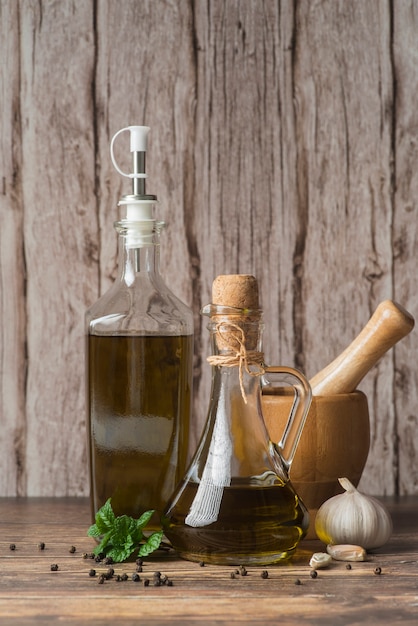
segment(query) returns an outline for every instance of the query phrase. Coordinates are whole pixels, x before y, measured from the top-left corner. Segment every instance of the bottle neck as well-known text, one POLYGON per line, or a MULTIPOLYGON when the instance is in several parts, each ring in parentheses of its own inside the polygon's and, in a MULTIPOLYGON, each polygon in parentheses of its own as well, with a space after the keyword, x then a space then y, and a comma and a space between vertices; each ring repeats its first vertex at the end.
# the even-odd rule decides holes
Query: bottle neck
POLYGON ((159 276, 160 242, 160 234, 163 224, 154 221, 150 224, 145 225, 137 222, 132 222, 122 221, 115 224, 118 235, 119 278, 129 286, 140 275, 148 275, 159 276))

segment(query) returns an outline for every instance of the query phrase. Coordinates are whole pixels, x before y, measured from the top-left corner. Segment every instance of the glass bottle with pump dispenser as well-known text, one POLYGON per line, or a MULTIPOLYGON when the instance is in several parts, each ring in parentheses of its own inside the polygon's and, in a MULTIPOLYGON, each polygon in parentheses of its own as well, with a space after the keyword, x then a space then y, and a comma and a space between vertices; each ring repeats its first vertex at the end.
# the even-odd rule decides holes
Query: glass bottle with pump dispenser
POLYGON ((125 210, 125 216, 115 223, 118 239, 119 268, 117 278, 109 290, 86 312, 87 343, 86 352, 88 432, 90 463, 91 506, 93 515, 110 497, 115 515, 127 514, 137 518, 146 510, 155 509, 154 526, 159 524, 158 516, 186 467, 191 403, 193 344, 193 318, 191 310, 174 295, 164 282, 159 272, 159 239, 164 224, 153 217, 153 210, 158 198, 145 192, 145 159, 149 127, 131 126, 118 131, 111 141, 111 160, 119 173, 132 179, 132 194, 123 196, 118 204, 125 210), (116 163, 113 148, 116 139, 123 131, 130 132, 130 149, 133 159, 133 173, 125 174, 116 163))

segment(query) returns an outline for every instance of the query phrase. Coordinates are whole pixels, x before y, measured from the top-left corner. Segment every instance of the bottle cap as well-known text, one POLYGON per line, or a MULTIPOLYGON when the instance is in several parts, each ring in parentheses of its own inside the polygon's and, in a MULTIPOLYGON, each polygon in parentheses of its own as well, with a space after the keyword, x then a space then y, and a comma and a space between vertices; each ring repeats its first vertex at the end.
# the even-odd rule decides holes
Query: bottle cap
POLYGON ((254 311, 259 310, 259 301, 258 284, 256 279, 253 275, 240 274, 220 275, 213 281, 212 290, 212 304, 216 305, 239 308, 240 309, 248 309, 254 311))
POLYGON ((218 331, 216 340, 219 350, 239 350, 243 340, 248 350, 256 350, 259 336, 259 325, 262 314, 259 304, 259 295, 257 279, 253 276, 244 274, 219 275, 212 283, 212 303, 203 309, 203 313, 209 315, 218 326, 218 331))
POLYGON ((146 126, 129 126, 119 130, 113 137, 110 146, 110 152, 112 163, 119 174, 132 180, 132 194, 124 195, 117 204, 126 207, 126 212, 123 219, 130 223, 130 232, 127 244, 131 247, 140 247, 149 244, 152 239, 155 223, 153 215, 153 209, 158 199, 155 195, 145 194, 145 180, 147 176, 145 170, 145 160, 147 148, 147 139, 150 128, 146 126), (133 171, 129 173, 125 172, 119 167, 114 154, 114 146, 116 138, 123 132, 130 132, 130 152, 132 153, 133 171))

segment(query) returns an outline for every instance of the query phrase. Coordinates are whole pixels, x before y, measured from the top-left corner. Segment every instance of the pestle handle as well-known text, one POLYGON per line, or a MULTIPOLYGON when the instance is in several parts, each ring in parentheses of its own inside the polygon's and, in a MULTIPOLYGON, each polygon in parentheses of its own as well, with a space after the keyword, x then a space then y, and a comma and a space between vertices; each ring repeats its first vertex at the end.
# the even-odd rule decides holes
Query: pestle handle
POLYGON ((396 343, 413 329, 415 321, 411 314, 398 304, 390 300, 384 300, 377 308, 365 327, 349 346, 333 361, 310 380, 313 395, 319 396, 353 392, 362 379, 381 357, 396 343))

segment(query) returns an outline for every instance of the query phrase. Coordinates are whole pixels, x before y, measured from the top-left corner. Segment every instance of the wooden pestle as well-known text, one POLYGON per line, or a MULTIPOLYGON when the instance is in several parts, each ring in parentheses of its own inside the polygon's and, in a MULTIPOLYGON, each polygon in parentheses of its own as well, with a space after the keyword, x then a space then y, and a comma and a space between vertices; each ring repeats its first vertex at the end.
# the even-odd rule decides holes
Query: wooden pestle
POLYGON ((322 396, 345 393, 349 393, 355 390, 362 379, 381 357, 396 343, 413 329, 415 321, 411 314, 398 304, 390 300, 384 300, 377 308, 365 327, 349 346, 333 361, 310 380, 313 395, 322 396))

